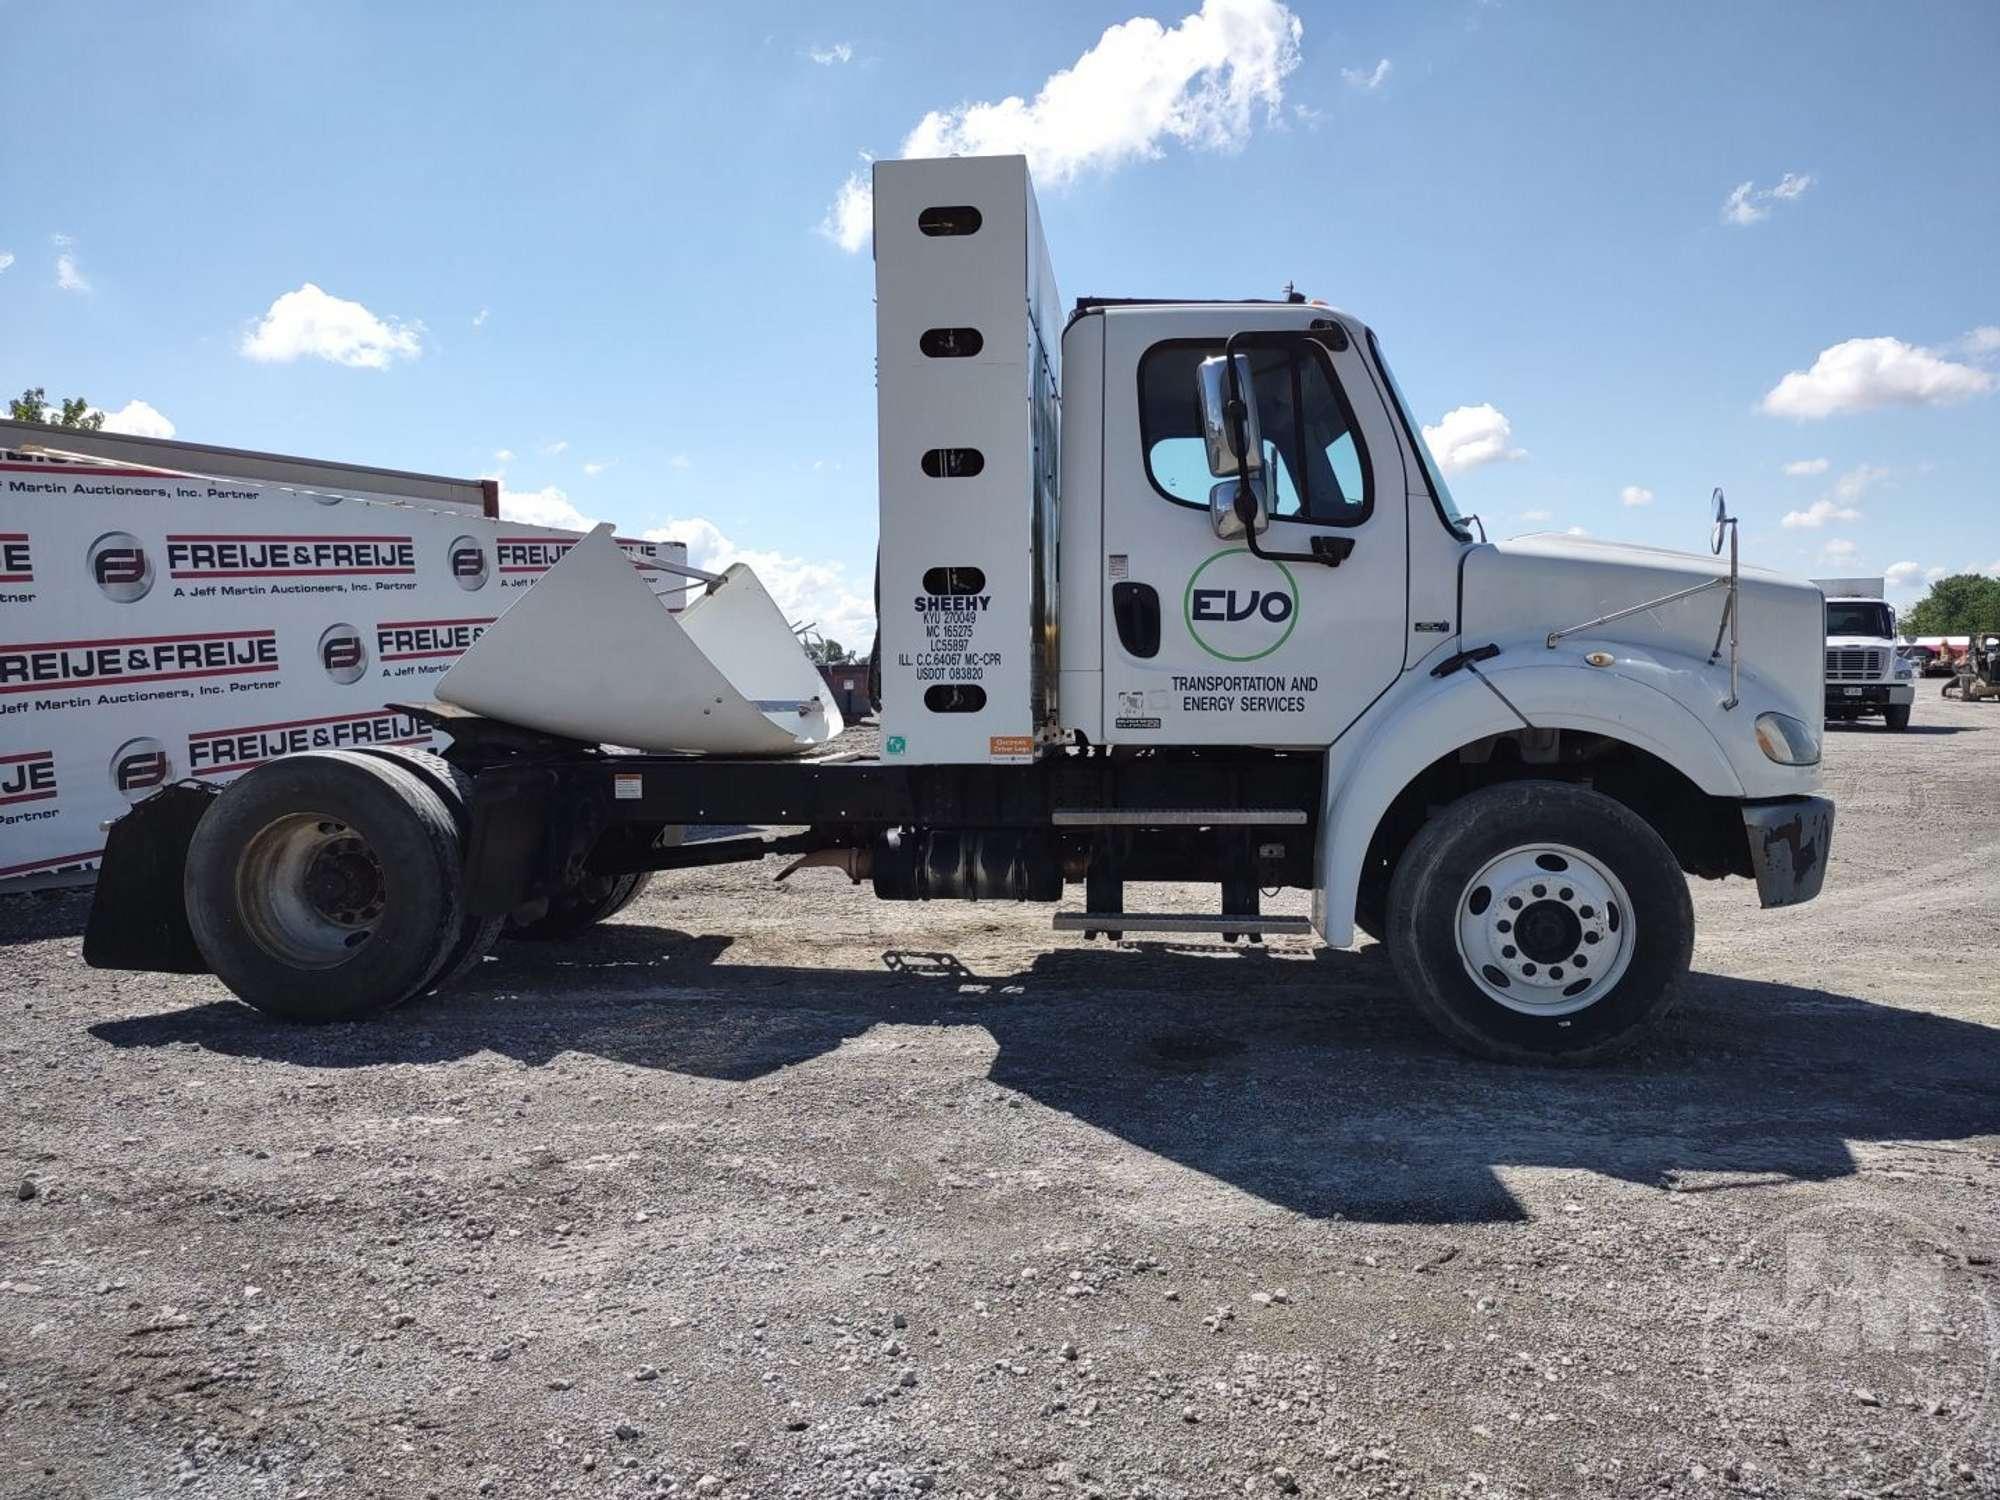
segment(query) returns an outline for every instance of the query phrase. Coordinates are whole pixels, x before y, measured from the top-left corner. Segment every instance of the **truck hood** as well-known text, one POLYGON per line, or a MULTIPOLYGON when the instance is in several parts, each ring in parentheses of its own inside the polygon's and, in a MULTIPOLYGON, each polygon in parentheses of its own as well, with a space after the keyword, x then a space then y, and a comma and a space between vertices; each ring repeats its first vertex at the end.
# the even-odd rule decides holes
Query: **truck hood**
MULTIPOLYGON (((1533 535, 1470 548, 1465 556, 1462 631, 1467 647, 1512 638, 1528 649, 1544 649, 1545 636, 1710 580, 1728 578, 1727 558, 1562 535, 1533 535)), ((1759 680, 1779 708, 1815 725, 1823 713, 1824 615, 1822 594, 1815 585, 1764 568, 1740 568, 1740 664, 1742 676, 1759 680)), ((1719 588, 1583 632, 1579 636, 1707 662, 1721 626, 1726 591, 1719 588)), ((1716 669, 1726 672, 1726 641, 1716 669)))

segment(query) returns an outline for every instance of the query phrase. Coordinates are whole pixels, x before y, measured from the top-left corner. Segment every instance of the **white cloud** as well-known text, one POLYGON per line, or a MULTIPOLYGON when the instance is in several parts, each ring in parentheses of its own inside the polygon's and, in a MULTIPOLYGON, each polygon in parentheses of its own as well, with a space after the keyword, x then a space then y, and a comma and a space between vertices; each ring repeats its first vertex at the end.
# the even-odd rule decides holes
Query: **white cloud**
POLYGON ((750 567, 793 624, 814 623, 820 631, 858 652, 866 651, 874 634, 874 613, 866 585, 856 586, 841 564, 810 561, 779 552, 742 548, 707 518, 673 519, 643 534, 647 539, 679 541, 687 545, 690 566, 717 572, 738 561, 750 567))
POLYGON ((842 41, 823 47, 808 48, 807 56, 813 63, 823 66, 831 66, 845 64, 851 61, 854 55, 854 49, 851 43, 842 41))
POLYGON ((1634 485, 1627 485, 1620 492, 1621 504, 1628 508, 1640 508, 1652 505, 1656 497, 1651 489, 1634 485))
POLYGON ((1782 526, 1789 529, 1818 529, 1830 520, 1853 521, 1861 519, 1861 513, 1856 509, 1839 505, 1831 499, 1823 498, 1813 502, 1807 509, 1788 511, 1781 519, 1782 526))
POLYGON ((1505 416, 1488 402, 1478 405, 1455 408, 1447 412, 1436 426, 1423 426, 1423 436, 1440 468, 1448 475, 1465 472, 1491 462, 1526 458, 1526 451, 1512 446, 1511 424, 1505 416))
POLYGON ((691 461, 686 453, 675 453, 669 461, 671 467, 677 470, 686 470, 692 467, 691 461))
POLYGON ((50 237, 57 252, 54 263, 57 287, 62 290, 75 293, 88 293, 91 289, 90 284, 81 271, 74 253, 74 238, 65 234, 55 234, 50 237))
POLYGON ((1925 570, 1925 579, 1933 581, 1943 577, 1949 576, 1951 570, 1945 567, 1937 566, 1925 570))
POLYGON ((4 272, 14 264, 16 257, 12 252, 0 252, 0 272, 4 272))
POLYGON ((564 491, 554 485, 531 491, 509 490, 503 483, 500 496, 500 513, 502 518, 524 524, 576 531, 588 531, 598 522, 586 516, 573 505, 564 491))
MULTIPOLYGON (((172 438, 176 432, 175 424, 162 413, 145 401, 136 398, 114 413, 95 407, 85 407, 85 417, 95 416, 103 419, 100 430, 107 433, 139 437, 172 438)), ((55 425, 61 413, 55 405, 43 405, 42 421, 55 425)))
POLYGON ((471 326, 475 329, 482 328, 488 320, 490 313, 490 309, 483 305, 471 320, 471 326))
POLYGON ((611 467, 611 461, 586 461, 581 465, 583 473, 587 476, 595 477, 611 467))
POLYGON ((1912 561, 1901 561, 1889 565, 1884 572, 1885 581, 1890 587, 1905 588, 1914 586, 1924 572, 1920 564, 1912 561))
POLYGON ((262 362, 290 362, 308 355, 353 368, 385 369, 396 359, 415 359, 422 354, 423 324, 380 318, 358 302, 332 296, 313 283, 305 282, 297 289, 278 296, 258 324, 243 336, 239 350, 245 357, 262 362))
POLYGON ((513 461, 516 455, 511 449, 503 448, 495 452, 494 457, 497 462, 504 465, 513 461))
POLYGON ((1546 522, 1552 519, 1552 512, 1545 509, 1531 509, 1521 513, 1519 518, 1524 521, 1531 522, 1546 522))
POLYGON ((1804 420, 1895 405, 1914 406, 1949 404, 1991 391, 1996 384, 1993 374, 1945 359, 1933 351, 1890 337, 1850 339, 1821 351, 1810 370, 1789 372, 1761 401, 1766 413, 1804 420))
MULTIPOLYGON (((1284 80, 1298 66, 1302 23, 1279 0, 1203 0, 1202 9, 1169 28, 1146 16, 1109 26, 1092 48, 1047 79, 1031 103, 1018 96, 930 111, 909 131, 898 152, 904 159, 1024 153, 1039 184, 1050 188, 1065 186, 1087 172, 1113 170, 1130 162, 1158 158, 1169 141, 1194 149, 1234 151, 1248 143, 1258 108, 1274 118, 1282 105, 1284 80)), ((848 175, 818 231, 852 253, 867 244, 872 218, 872 189, 865 171, 848 175)))
POLYGON ((546 456, 559 456, 568 450, 570 443, 566 440, 555 440, 542 445, 539 451, 546 456))
POLYGON ((1836 480, 1833 491, 1835 498, 1844 502, 1851 502, 1859 498, 1876 483, 1890 474, 1890 470, 1885 467, 1871 466, 1864 464, 1845 472, 1836 480))
POLYGON ((1580 526, 1572 525, 1566 529, 1564 534, 1573 537, 1586 538, 1592 534, 1586 529, 1580 526))
POLYGON ((872 234, 872 183, 865 167, 850 174, 840 188, 818 227, 818 232, 849 253, 857 253, 867 245, 872 234))
POLYGON ((1310 131, 1316 131, 1325 120, 1325 112, 1303 103, 1294 103, 1293 108, 1293 116, 1296 122, 1310 131))
POLYGON ((1831 539, 1825 544, 1820 555, 1823 562, 1846 563, 1853 561, 1858 552, 1857 544, 1850 540, 1842 539, 1831 539))
POLYGON ((1768 189, 1757 189, 1752 181, 1747 180, 1737 185, 1726 198, 1722 211, 1723 222, 1744 227, 1769 217, 1771 203, 1794 200, 1802 196, 1815 182, 1810 174, 1786 172, 1774 186, 1768 189))
POLYGON ((1367 92, 1376 91, 1386 82, 1392 71, 1392 62, 1384 57, 1372 68, 1341 68, 1341 77, 1351 87, 1367 92))
MULTIPOLYGON (((1977 357, 2000 352, 2000 326, 1982 325, 1969 331, 1961 341, 1961 348, 1969 355, 1977 357)), ((4 261, 0 261, 0 269, 4 269, 4 261)))
POLYGON ((162 413, 145 401, 134 398, 118 411, 107 413, 101 430, 108 433, 153 438, 172 438, 176 432, 175 424, 162 413))
POLYGON ((1826 473, 1830 466, 1829 460, 1821 457, 1789 462, 1783 466, 1783 474, 1792 477, 1802 477, 1815 476, 1826 473))

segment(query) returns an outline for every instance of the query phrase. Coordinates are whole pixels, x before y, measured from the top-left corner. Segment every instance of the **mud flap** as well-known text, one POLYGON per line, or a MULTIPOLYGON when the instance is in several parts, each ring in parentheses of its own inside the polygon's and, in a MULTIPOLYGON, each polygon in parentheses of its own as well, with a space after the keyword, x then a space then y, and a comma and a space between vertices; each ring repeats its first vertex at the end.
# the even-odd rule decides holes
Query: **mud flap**
POLYGON ((1835 812, 1832 800, 1819 797, 1794 797, 1743 805, 1742 809, 1761 906, 1768 908, 1801 903, 1815 898, 1823 885, 1835 812))
POLYGON ((220 790, 197 782, 183 782, 163 789, 138 804, 109 828, 83 943, 84 961, 92 968, 198 974, 210 972, 188 925, 183 892, 183 875, 188 849, 197 825, 220 790))

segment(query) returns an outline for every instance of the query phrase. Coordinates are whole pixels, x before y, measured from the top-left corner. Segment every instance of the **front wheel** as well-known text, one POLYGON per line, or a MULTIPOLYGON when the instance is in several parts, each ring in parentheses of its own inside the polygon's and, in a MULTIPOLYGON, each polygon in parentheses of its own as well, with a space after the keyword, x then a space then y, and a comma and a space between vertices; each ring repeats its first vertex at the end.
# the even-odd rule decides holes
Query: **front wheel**
POLYGON ((1454 802, 1423 826, 1399 862, 1390 886, 1387 943, 1396 973, 1417 1007, 1447 1038, 1473 1053, 1499 1060, 1587 1064, 1630 1045, 1669 1010, 1690 961, 1694 920, 1685 877, 1662 838, 1628 807, 1593 790, 1562 782, 1522 781, 1486 788, 1454 802))
POLYGON ((1887 729, 1894 731, 1902 731, 1907 729, 1910 722, 1912 705, 1889 705, 1884 707, 1884 722, 1887 729))

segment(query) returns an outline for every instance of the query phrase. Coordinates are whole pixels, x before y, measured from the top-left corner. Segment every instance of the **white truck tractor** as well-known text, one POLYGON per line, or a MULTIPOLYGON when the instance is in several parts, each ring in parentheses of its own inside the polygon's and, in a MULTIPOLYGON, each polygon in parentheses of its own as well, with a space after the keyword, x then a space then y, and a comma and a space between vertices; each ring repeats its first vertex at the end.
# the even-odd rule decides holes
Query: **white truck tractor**
POLYGON ((1878 715, 1889 730, 1902 731, 1909 726, 1919 667, 1897 650, 1895 610, 1885 601, 1883 577, 1812 579, 1825 596, 1825 717, 1830 721, 1851 721, 1878 715))
POLYGON ((1451 1040, 1488 1057, 1586 1061, 1626 1043, 1667 1008, 1690 962, 1689 875, 1751 877, 1765 907, 1811 899, 1826 873, 1833 812, 1818 787, 1822 604, 1812 585, 1736 565, 1733 524, 1718 504, 1710 556, 1545 536, 1495 544, 1472 539, 1368 324, 1320 303, 1087 298, 1062 311, 1024 161, 985 158, 881 163, 874 169, 879 409, 880 753, 843 750, 837 711, 796 673, 797 647, 755 629, 753 588, 731 568, 678 618, 659 609, 605 533, 578 543, 411 710, 451 738, 444 753, 314 751, 257 766, 226 787, 168 788, 112 828, 85 951, 100 966, 210 970, 248 1003, 289 1019, 355 1018, 430 991, 475 963, 504 923, 573 929, 613 909, 645 873, 785 855, 869 883, 879 899, 1049 902, 1057 931, 1132 937, 1309 935, 1345 947, 1358 928, 1384 943, 1412 1002, 1451 1040), (1186 882, 1220 891, 1208 914, 1127 910, 1136 882, 1186 882), (1263 892, 1309 889, 1311 918, 1263 913, 1263 892), (700 824, 764 830, 703 839, 700 824))

